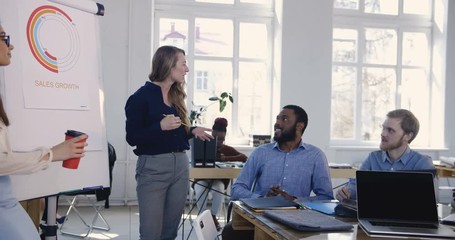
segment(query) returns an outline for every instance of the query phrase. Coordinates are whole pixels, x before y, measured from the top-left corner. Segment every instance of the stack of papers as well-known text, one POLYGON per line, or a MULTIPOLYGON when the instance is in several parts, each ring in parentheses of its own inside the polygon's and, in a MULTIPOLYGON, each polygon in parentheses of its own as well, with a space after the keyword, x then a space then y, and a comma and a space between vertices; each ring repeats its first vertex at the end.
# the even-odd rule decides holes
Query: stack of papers
POLYGON ((216 166, 220 168, 243 168, 244 163, 242 162, 216 162, 216 166))
POLYGON ((441 156, 440 159, 441 162, 450 166, 451 167, 455 167, 455 157, 449 157, 441 156))
POLYGON ((352 167, 352 165, 348 163, 328 163, 328 166, 331 168, 346 169, 351 169, 352 167))

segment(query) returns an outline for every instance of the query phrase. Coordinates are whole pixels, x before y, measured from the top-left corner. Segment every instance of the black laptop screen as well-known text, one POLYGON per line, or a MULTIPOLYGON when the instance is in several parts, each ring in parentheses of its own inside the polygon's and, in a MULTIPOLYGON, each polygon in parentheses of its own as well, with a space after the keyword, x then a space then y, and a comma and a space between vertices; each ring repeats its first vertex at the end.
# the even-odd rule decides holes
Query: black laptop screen
POLYGON ((357 171, 357 183, 358 217, 362 219, 381 219, 407 221, 412 222, 416 221, 431 222, 438 222, 437 208, 432 174, 427 172, 408 172, 386 171, 357 171))

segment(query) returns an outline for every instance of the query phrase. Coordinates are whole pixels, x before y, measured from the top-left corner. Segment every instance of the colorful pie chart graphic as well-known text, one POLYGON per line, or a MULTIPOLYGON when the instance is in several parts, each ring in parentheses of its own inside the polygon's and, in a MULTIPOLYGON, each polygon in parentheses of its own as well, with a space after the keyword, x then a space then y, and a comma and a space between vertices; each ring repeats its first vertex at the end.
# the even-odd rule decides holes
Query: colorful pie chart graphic
POLYGON ((26 34, 29 47, 34 58, 46 69, 52 72, 56 73, 68 71, 75 66, 79 58, 80 52, 80 38, 75 24, 69 15, 57 7, 46 5, 37 8, 32 12, 28 20, 27 25, 26 34))

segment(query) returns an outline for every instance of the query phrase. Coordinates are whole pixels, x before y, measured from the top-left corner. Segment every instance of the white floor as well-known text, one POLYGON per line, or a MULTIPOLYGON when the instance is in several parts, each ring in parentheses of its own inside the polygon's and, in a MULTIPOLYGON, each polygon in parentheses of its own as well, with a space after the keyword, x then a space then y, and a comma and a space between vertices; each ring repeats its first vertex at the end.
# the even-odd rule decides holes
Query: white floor
MULTIPOLYGON (((109 231, 100 230, 94 229, 88 236, 84 238, 65 235, 61 233, 61 224, 57 232, 57 240, 63 240, 86 239, 101 240, 105 239, 128 240, 139 240, 139 215, 137 205, 131 206, 111 206, 107 209, 102 209, 102 214, 106 220, 110 227, 109 231)), ((64 231, 73 232, 81 236, 85 236, 88 229, 73 211, 68 217, 63 229, 64 231)), ((189 203, 186 208, 184 216, 185 220, 183 225, 179 228, 177 239, 188 240, 197 240, 194 231, 192 231, 188 213, 191 205, 189 203)), ((453 200, 452 193, 453 185, 447 182, 449 180, 444 179, 440 179, 440 185, 439 202, 448 204, 453 200)), ((95 210, 85 204, 86 206, 77 208, 86 222, 90 223, 95 213, 95 210)), ((225 214, 226 210, 222 208, 219 213, 219 221, 222 226, 224 226, 226 221, 225 214)), ((58 211, 59 215, 65 215, 68 208, 68 206, 60 205, 58 211)), ((191 211, 191 218, 194 219, 197 215, 197 207, 191 211)), ((102 221, 98 219, 95 225, 100 226, 104 226, 102 221)))
MULTIPOLYGON (((110 231, 99 230, 95 229, 85 238, 71 236, 61 233, 61 230, 78 234, 83 237, 87 234, 88 228, 83 223, 81 219, 73 212, 69 215, 63 229, 60 224, 57 233, 57 240, 90 239, 105 239, 128 240, 139 240, 139 215, 137 206, 112 206, 107 209, 102 209, 101 213, 103 215, 110 227, 110 231)), ((195 233, 191 230, 191 225, 188 214, 189 206, 187 206, 186 209, 184 225, 180 227, 177 238, 175 239, 197 240, 195 233)), ((77 208, 87 223, 91 222, 96 211, 91 207, 84 206, 77 208)), ((67 206, 60 206, 58 211, 60 215, 65 215, 68 208, 67 206)), ((191 216, 193 220, 197 214, 197 209, 193 209, 191 216)), ((219 221, 222 226, 225 224, 225 218, 220 216, 219 221)), ((103 223, 99 218, 95 225, 104 227, 103 223)))

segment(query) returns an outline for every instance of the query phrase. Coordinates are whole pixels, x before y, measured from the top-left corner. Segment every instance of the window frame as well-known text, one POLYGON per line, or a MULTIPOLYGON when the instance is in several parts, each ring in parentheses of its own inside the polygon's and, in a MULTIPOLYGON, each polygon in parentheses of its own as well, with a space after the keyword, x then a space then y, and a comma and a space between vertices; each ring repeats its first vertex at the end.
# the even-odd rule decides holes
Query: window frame
MULTIPOLYGON (((195 21, 196 18, 212 18, 232 20, 234 25, 234 44, 232 57, 194 56, 194 43, 189 42, 186 57, 190 72, 186 77, 187 109, 191 111, 194 97, 193 89, 196 83, 195 75, 195 62, 199 60, 202 61, 227 61, 232 63, 233 85, 231 94, 234 98, 234 104, 232 104, 232 118, 228 126, 229 137, 225 143, 239 145, 250 145, 250 141, 249 136, 244 136, 240 138, 239 121, 238 93, 239 68, 241 63, 257 62, 266 64, 268 91, 269 96, 272 96, 273 89, 272 88, 273 80, 272 76, 273 56, 273 37, 274 33, 273 18, 275 17, 273 9, 273 0, 271 5, 267 6, 266 5, 242 3, 238 0, 232 5, 194 2, 194 0, 157 0, 155 4, 155 13, 153 19, 153 30, 152 53, 159 47, 160 42, 159 38, 160 34, 159 18, 175 18, 188 21, 188 39, 194 39, 195 21), (261 23, 266 25, 268 34, 267 51, 266 58, 262 60, 255 58, 247 58, 239 56, 239 39, 240 23, 261 23)), ((268 103, 264 103, 265 106, 271 106, 272 100, 271 98, 268 103)), ((264 118, 272 120, 271 116, 264 116, 264 118)), ((272 128, 272 124, 270 124, 270 133, 272 128)), ((271 109, 268 110, 271 114, 271 109)))
MULTIPOLYGON (((416 68, 421 69, 425 69, 427 73, 428 94, 430 103, 428 109, 428 116, 424 119, 418 118, 422 122, 427 122, 428 139, 422 141, 420 147, 434 147, 431 140, 442 137, 432 133, 431 134, 432 120, 443 118, 443 116, 433 116, 431 106, 436 94, 444 94, 442 93, 436 93, 431 87, 434 81, 431 76, 431 72, 433 68, 432 63, 433 25, 431 16, 427 15, 403 14, 403 0, 399 0, 399 14, 394 16, 378 14, 362 13, 363 9, 362 5, 365 1, 359 0, 359 9, 355 10, 343 9, 338 9, 334 7, 333 18, 333 29, 355 29, 357 32, 356 62, 341 62, 332 60, 332 70, 334 66, 349 66, 357 69, 356 78, 353 124, 354 129, 353 138, 337 139, 332 136, 332 120, 331 118, 330 145, 335 146, 367 146, 365 147, 377 146, 377 140, 373 140, 367 141, 362 139, 362 128, 361 124, 362 110, 362 91, 361 86, 363 69, 366 67, 376 66, 381 67, 390 67, 396 71, 396 83, 397 91, 395 95, 395 105, 398 109, 402 106, 400 89, 402 85, 402 70, 416 68), (396 30, 397 38, 397 49, 396 64, 391 65, 385 64, 371 64, 365 63, 364 57, 365 45, 365 28, 384 28, 396 30), (407 66, 402 64, 403 33, 409 32, 420 32, 426 34, 428 41, 428 56, 427 65, 423 67, 417 66, 407 66)), ((332 43, 334 39, 332 36, 332 43)))

